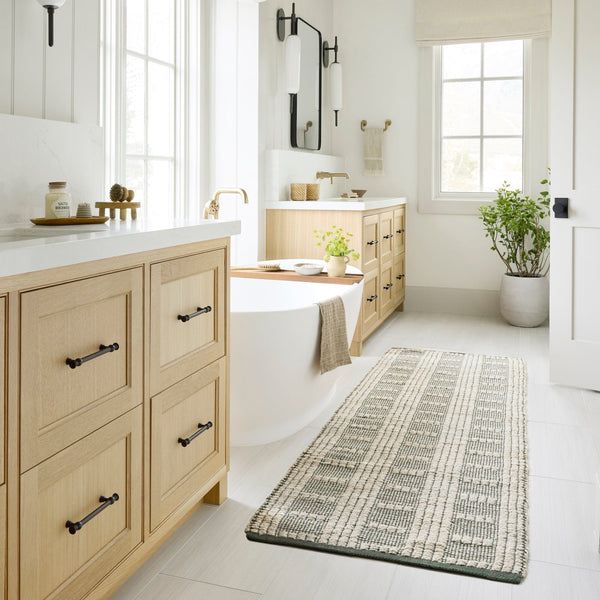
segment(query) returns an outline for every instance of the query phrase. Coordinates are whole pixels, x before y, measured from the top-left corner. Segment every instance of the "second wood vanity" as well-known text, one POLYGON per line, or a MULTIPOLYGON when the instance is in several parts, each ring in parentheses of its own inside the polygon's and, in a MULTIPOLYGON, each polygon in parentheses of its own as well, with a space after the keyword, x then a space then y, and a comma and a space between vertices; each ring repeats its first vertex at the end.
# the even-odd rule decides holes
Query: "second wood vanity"
POLYGON ((353 235, 353 246, 360 254, 360 259, 350 263, 362 270, 365 276, 365 281, 361 314, 350 352, 357 357, 361 354, 364 341, 396 310, 402 310, 405 297, 406 198, 390 198, 386 199, 367 199, 360 201, 274 202, 267 207, 267 259, 300 258, 323 258, 323 251, 315 245, 314 230, 326 230, 335 225, 341 227, 353 235))
MULTIPOLYGON (((15 600, 70 599, 98 599, 106 597, 201 501, 220 503, 225 499, 228 467, 228 287, 229 235, 239 232, 239 224, 220 224, 197 231, 195 243, 193 231, 181 232, 182 243, 165 242, 166 237, 139 237, 137 246, 119 238, 88 241, 100 254, 117 251, 122 242, 145 250, 67 265, 45 270, 0 277, 0 387, 4 400, 0 414, 0 533, 0 596, 15 600)), ((40 251, 59 257, 65 253, 57 246, 40 244, 40 251)))

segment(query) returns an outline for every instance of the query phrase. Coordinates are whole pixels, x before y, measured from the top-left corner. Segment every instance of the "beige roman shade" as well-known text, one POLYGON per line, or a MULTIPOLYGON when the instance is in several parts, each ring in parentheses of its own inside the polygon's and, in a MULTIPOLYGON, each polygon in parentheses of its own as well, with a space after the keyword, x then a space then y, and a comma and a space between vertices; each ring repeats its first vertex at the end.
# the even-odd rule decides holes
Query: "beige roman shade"
POLYGON ((416 0, 416 40, 418 45, 425 46, 495 40, 522 39, 550 36, 551 26, 552 0, 416 0))

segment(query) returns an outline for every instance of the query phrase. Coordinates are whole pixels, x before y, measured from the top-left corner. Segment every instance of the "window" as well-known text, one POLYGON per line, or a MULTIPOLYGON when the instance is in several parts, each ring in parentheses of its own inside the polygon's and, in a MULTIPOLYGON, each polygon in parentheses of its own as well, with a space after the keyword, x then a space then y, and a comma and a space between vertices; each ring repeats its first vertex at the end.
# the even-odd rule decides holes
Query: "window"
POLYGON ((477 214, 480 204, 493 200, 496 190, 505 182, 530 194, 536 181, 543 178, 548 166, 547 145, 547 94, 548 47, 544 40, 512 40, 508 41, 448 45, 421 49, 420 59, 419 144, 419 212, 443 214, 477 214))
POLYGON ((203 52, 202 24, 208 22, 205 5, 194 0, 104 0, 103 38, 104 48, 104 120, 107 152, 106 183, 107 188, 116 181, 135 191, 136 197, 142 204, 142 214, 148 220, 161 222, 198 213, 198 199, 202 193, 205 160, 200 151, 201 123, 207 104, 202 96, 202 79, 206 77, 208 54, 203 52))
POLYGON ((439 103, 437 109, 438 160, 436 168, 439 197, 446 195, 491 194, 505 181, 523 190, 524 46, 522 40, 476 44, 465 44, 446 46, 439 48, 439 66, 436 70, 438 79, 439 103))
POLYGON ((127 187, 132 187, 145 208, 146 216, 159 219, 172 217, 176 215, 175 200, 176 195, 175 174, 178 158, 176 151, 176 116, 177 80, 182 71, 177 59, 175 43, 176 35, 176 0, 126 0, 126 36, 124 95, 125 106, 124 141, 125 154, 124 177, 127 187))

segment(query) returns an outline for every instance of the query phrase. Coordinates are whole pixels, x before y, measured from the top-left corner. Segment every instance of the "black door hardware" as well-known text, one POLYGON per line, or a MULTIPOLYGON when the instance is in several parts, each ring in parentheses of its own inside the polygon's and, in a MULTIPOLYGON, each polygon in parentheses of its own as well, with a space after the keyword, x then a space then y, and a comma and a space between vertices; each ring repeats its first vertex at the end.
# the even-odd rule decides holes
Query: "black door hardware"
POLYGON ((375 240, 367 242, 367 245, 370 246, 376 245, 380 242, 378 240, 375 240))
POLYGON ((391 289, 393 287, 393 283, 390 283, 388 284, 384 286, 383 285, 383 289, 387 291, 391 289))
POLYGON ((402 234, 404 233, 404 229, 399 229, 397 230, 396 231, 397 234, 402 234))
POLYGON ((397 275, 396 278, 398 280, 402 280, 404 278, 404 274, 399 274, 401 275, 397 275))
POLYGON ((71 369, 75 369, 81 366, 85 363, 100 357, 106 354, 114 352, 119 350, 119 344, 116 342, 108 346, 104 345, 100 345, 98 351, 89 355, 79 358, 71 359, 73 358, 66 358, 66 363, 71 369))
POLYGON ((188 438, 178 438, 178 443, 182 445, 185 448, 191 444, 196 438, 206 431, 213 427, 213 423, 210 421, 205 424, 199 423, 198 426, 198 430, 192 435, 188 438))
POLYGON ((375 301, 378 297, 377 295, 373 295, 366 299, 367 302, 371 302, 375 301))
POLYGON ((569 198, 555 198, 553 209, 554 214, 556 219, 565 218, 569 218, 569 198))
POLYGON ((393 236, 393 234, 387 234, 389 235, 385 235, 384 234, 383 239, 387 240, 392 238, 393 236))
POLYGON ((178 315, 177 319, 185 323, 198 316, 209 313, 213 310, 211 306, 207 306, 203 308, 199 306, 195 312, 188 315, 178 315))
POLYGON ((99 501, 101 505, 89 514, 79 521, 75 522, 68 520, 65 525, 70 534, 74 535, 83 528, 86 524, 97 516, 107 508, 119 500, 119 495, 115 492, 111 497, 100 496, 99 501))

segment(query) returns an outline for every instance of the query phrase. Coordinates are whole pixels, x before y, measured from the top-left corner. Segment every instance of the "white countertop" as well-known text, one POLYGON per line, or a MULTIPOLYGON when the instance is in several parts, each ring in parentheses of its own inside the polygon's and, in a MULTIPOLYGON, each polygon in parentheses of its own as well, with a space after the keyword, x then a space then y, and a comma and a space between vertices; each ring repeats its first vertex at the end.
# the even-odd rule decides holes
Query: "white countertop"
POLYGON ((336 198, 324 199, 316 201, 286 201, 272 202, 267 204, 266 208, 273 210, 307 210, 336 211, 365 211, 384 208, 406 204, 408 200, 404 197, 365 197, 361 198, 336 198))
POLYGON ((118 220, 110 220, 107 225, 93 226, 48 227, 27 225, 0 226, 0 277, 4 277, 120 256, 237 235, 241 232, 241 222, 237 220, 208 221, 204 220, 179 222, 145 223, 140 220, 122 222, 118 220))

